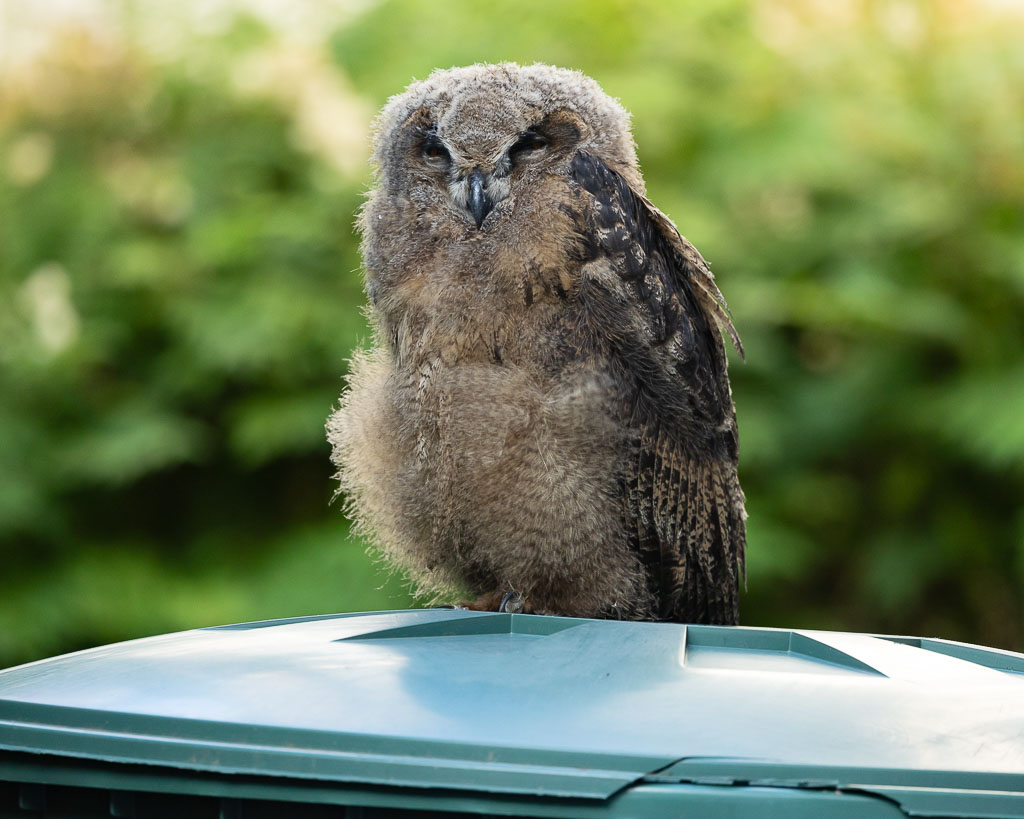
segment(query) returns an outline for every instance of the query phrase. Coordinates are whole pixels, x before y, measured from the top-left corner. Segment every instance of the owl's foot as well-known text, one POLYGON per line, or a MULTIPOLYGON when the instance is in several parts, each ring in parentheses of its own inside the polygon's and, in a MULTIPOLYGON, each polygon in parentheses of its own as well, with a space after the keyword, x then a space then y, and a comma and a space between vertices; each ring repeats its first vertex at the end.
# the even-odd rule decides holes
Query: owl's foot
POLYGON ((498 611, 501 603, 502 596, 504 592, 499 590, 481 595, 474 600, 460 601, 456 607, 475 611, 492 612, 498 611))
POLYGON ((480 611, 512 613, 529 613, 528 599, 521 593, 515 590, 496 590, 479 596, 475 600, 460 602, 458 608, 480 611))
POLYGON ((516 613, 526 613, 527 598, 518 591, 513 589, 506 592, 503 597, 498 609, 499 612, 516 613))

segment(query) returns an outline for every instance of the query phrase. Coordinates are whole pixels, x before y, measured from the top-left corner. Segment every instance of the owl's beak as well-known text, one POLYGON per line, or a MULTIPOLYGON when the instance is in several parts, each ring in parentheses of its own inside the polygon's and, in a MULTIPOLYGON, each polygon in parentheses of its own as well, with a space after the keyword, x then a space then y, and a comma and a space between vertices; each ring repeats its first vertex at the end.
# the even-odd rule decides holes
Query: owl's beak
POLYGON ((483 221, 493 207, 493 201, 484 190, 485 176, 480 170, 473 170, 468 179, 469 190, 468 205, 476 223, 477 229, 481 227, 483 221))

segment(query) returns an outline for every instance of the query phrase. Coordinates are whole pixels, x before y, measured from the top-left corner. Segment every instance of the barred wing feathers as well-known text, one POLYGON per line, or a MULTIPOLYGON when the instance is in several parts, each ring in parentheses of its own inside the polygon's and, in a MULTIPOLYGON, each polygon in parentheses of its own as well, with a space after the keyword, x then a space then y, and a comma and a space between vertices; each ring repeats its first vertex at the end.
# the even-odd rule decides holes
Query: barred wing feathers
POLYGON ((642 557, 657 619, 732 624, 738 622, 738 585, 744 570, 745 540, 744 498, 737 477, 738 440, 722 332, 743 352, 724 300, 705 261, 668 218, 630 187, 626 179, 596 157, 582 152, 574 158, 571 174, 584 195, 590 257, 583 274, 576 317, 577 349, 597 349, 609 368, 636 436, 634 450, 622 488, 623 510, 630 546, 642 557))

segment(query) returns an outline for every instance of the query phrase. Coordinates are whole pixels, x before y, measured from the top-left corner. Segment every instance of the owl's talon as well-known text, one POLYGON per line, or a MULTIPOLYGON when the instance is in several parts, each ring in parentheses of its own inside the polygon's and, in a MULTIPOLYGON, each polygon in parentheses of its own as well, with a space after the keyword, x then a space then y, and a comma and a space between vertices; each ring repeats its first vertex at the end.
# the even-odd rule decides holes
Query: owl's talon
POLYGON ((507 613, 524 613, 526 606, 526 598, 518 591, 513 589, 506 592, 503 597, 497 611, 507 613))

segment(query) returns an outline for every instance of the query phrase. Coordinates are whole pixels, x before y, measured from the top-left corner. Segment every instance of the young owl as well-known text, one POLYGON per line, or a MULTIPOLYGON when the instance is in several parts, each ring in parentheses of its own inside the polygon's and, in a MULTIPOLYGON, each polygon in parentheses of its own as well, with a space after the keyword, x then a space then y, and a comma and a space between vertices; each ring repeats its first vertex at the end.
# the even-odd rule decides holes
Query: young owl
POLYGON ((428 593, 470 593, 472 608, 497 609, 511 600, 517 610, 560 615, 736 624, 745 545, 744 499, 737 477, 737 433, 722 331, 742 350, 706 261, 647 198, 625 110, 578 71, 501 63, 438 71, 390 100, 376 121, 375 183, 359 219, 375 347, 354 359, 348 388, 327 426, 338 474, 357 528, 428 593))

